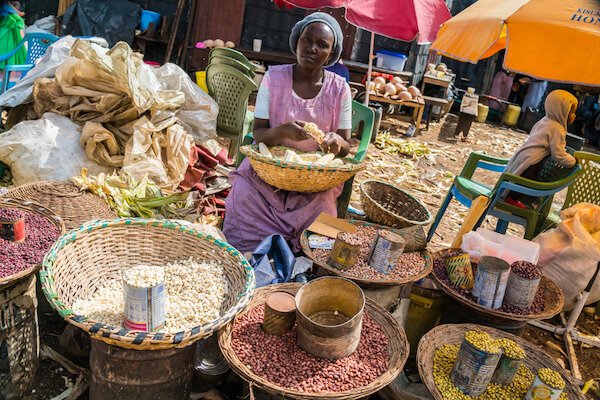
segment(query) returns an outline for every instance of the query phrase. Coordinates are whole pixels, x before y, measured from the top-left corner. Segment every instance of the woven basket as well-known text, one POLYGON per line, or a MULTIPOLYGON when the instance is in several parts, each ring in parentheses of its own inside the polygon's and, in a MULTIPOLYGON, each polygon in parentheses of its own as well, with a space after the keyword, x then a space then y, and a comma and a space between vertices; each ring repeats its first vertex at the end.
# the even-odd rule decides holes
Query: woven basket
MULTIPOLYGON (((223 354, 234 371, 253 386, 258 388, 278 397, 306 400, 313 399, 342 400, 350 400, 362 398, 378 391, 389 384, 398 376, 407 360, 409 352, 409 344, 405 332, 395 319, 386 311, 371 300, 366 298, 365 310, 382 328, 388 337, 389 343, 388 352, 390 357, 388 370, 374 381, 361 388, 343 392, 308 393, 295 391, 280 387, 256 375, 239 360, 231 345, 233 323, 229 324, 219 332, 219 344, 223 354)), ((267 295, 275 291, 286 291, 294 296, 303 284, 297 283, 272 285, 258 289, 245 312, 264 303, 267 295)))
POLYGON ((579 399, 585 399, 572 377, 549 355, 536 346, 524 339, 514 335, 489 327, 473 324, 448 324, 439 326, 430 331, 422 337, 419 343, 417 353, 417 361, 420 377, 433 397, 437 400, 443 400, 442 396, 435 384, 433 374, 433 363, 435 351, 444 345, 461 345, 465 332, 472 330, 478 330, 487 332, 495 338, 508 338, 514 341, 526 351, 527 356, 523 363, 535 374, 537 370, 544 367, 553 369, 560 373, 565 381, 566 385, 564 392, 570 400, 579 399))
POLYGON ((76 186, 70 183, 58 182, 47 182, 42 181, 20 186, 10 190, 3 197, 9 197, 35 201, 42 205, 61 217, 64 221, 66 229, 70 230, 78 227, 87 221, 103 219, 112 219, 117 218, 117 215, 100 197, 89 192, 82 191, 76 186))
MULTIPOLYGON (((385 286, 396 286, 416 281, 425 277, 432 271, 433 266, 431 258, 428 252, 424 250, 421 253, 425 260, 425 266, 418 274, 399 280, 377 280, 357 277, 353 275, 348 274, 344 271, 339 270, 330 266, 325 262, 318 260, 310 247, 308 239, 310 232, 306 229, 301 236, 300 241, 302 249, 306 256, 312 260, 317 265, 332 275, 339 276, 350 280, 356 283, 363 288, 369 288, 385 286)), ((390 230, 394 232, 398 232, 398 230, 384 226, 356 220, 347 220, 345 221, 358 226, 371 226, 380 229, 390 230)))
MULTIPOLYGON (((441 287, 444 292, 460 303, 477 312, 488 316, 497 317, 507 320, 516 321, 542 320, 551 318, 561 312, 564 306, 564 296, 561 289, 548 277, 542 276, 539 287, 544 290, 546 295, 545 302, 545 307, 543 311, 535 314, 519 315, 505 312, 485 307, 463 297, 459 294, 450 286, 436 275, 435 270, 432 270, 432 274, 441 287)), ((432 254, 432 260, 439 258, 445 258, 446 253, 453 251, 453 249, 448 249, 432 254)))
MULTIPOLYGON (((37 203, 30 201, 19 199, 15 199, 7 197, 0 197, 0 208, 14 208, 29 212, 31 212, 42 216, 49 220, 58 230, 60 235, 65 234, 65 226, 61 218, 48 209, 37 203)), ((11 285, 25 278, 39 269, 42 263, 36 265, 8 277, 0 278, 0 286, 4 286, 11 285)))
POLYGON ((416 225, 426 225, 430 223, 432 218, 430 213, 423 203, 406 192, 386 182, 375 180, 366 180, 360 185, 361 201, 363 210, 369 219, 375 223, 400 229, 416 225))
MULTIPOLYGON (((258 145, 241 146, 239 151, 248 158, 252 166, 260 178, 268 184, 282 190, 309 193, 320 192, 325 191, 341 184, 350 179, 357 173, 366 167, 363 163, 359 163, 349 158, 344 158, 345 164, 338 167, 311 165, 289 162, 262 156, 258 150, 258 145)), ((285 153, 286 147, 273 147, 270 150, 274 156, 281 156, 285 153)))
POLYGON ((87 224, 62 236, 45 258, 39 275, 44 293, 50 304, 68 322, 90 333, 93 338, 125 348, 150 350, 184 347, 197 340, 205 338, 224 326, 245 308, 253 293, 255 285, 254 271, 238 251, 226 243, 194 230, 166 220, 118 219, 110 221, 99 221, 87 224), (221 260, 229 285, 229 293, 221 308, 221 317, 209 323, 176 333, 166 333, 131 331, 123 328, 107 326, 100 321, 93 321, 81 315, 75 315, 70 308, 76 300, 89 297, 106 280, 120 275, 122 265, 163 265, 178 260, 191 258, 202 260, 221 260))

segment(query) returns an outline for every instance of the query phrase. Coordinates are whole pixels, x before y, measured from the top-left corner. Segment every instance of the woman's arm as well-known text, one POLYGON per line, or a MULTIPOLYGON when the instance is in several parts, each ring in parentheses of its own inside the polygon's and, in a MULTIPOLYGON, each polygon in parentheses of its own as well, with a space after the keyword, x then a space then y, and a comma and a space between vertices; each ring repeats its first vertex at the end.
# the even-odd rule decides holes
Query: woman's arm
POLYGON ((269 121, 268 119, 255 118, 253 132, 255 142, 261 142, 270 147, 280 145, 283 139, 287 138, 296 141, 304 140, 310 138, 303 128, 303 122, 299 121, 290 122, 279 126, 275 128, 270 128, 269 121))
POLYGON ((349 153, 350 147, 349 141, 351 137, 352 119, 352 100, 349 86, 346 82, 344 91, 342 95, 343 99, 340 109, 338 128, 337 133, 332 132, 327 134, 321 147, 326 152, 330 152, 342 157, 346 156, 349 153))

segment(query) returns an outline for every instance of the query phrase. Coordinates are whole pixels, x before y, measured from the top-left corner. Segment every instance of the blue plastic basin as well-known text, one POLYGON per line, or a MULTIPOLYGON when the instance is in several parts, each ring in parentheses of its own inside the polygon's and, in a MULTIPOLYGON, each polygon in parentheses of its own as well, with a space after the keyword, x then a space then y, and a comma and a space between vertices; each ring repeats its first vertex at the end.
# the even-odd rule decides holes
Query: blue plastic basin
POLYGON ((140 29, 143 31, 147 30, 150 24, 150 23, 154 23, 155 27, 158 27, 159 24, 161 19, 161 14, 158 13, 153 11, 147 10, 142 10, 141 12, 140 25, 140 29))

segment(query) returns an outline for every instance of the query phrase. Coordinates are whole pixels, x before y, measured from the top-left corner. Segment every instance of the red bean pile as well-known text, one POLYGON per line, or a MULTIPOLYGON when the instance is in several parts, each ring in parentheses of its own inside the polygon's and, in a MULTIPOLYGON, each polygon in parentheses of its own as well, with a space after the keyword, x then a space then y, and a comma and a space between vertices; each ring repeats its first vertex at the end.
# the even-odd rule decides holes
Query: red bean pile
MULTIPOLYGON (((357 232, 353 236, 358 239, 361 246, 357 262, 355 266, 343 272, 350 275, 361 278, 384 281, 392 280, 394 281, 399 280, 416 275, 425 268, 425 260, 419 252, 414 252, 404 253, 400 256, 396 268, 388 275, 379 272, 373 269, 368 265, 371 246, 377 235, 377 229, 372 227, 357 226, 357 232)), ((321 262, 326 263, 331 251, 323 249, 314 249, 313 253, 316 259, 321 262)))
POLYGON ((541 277, 542 273, 540 269, 535 264, 525 261, 515 261, 511 266, 511 273, 514 273, 524 278, 529 279, 537 279, 541 277))
POLYGON ((26 233, 26 238, 23 242, 17 243, 0 238, 0 278, 8 277, 40 263, 46 253, 54 243, 59 236, 59 230, 47 219, 40 215, 24 211, 13 209, 0 209, 0 219, 8 219, 21 213, 24 218, 26 233))
MULTIPOLYGON (((499 311, 505 312, 517 315, 523 315, 536 314, 542 312, 545 308, 545 290, 541 287, 540 287, 531 306, 527 308, 523 309, 513 306, 505 302, 503 304, 499 311)), ((433 262, 433 267, 436 277, 442 281, 462 297, 476 303, 476 298, 472 295, 470 290, 463 289, 454 285, 449 279, 446 272, 446 264, 444 258, 436 258, 433 262)), ((445 257, 449 257, 460 254, 460 251, 445 253, 445 257)), ((473 276, 476 276, 477 264, 472 263, 473 276)))
POLYGON ((254 308, 238 319, 234 325, 231 344, 239 359, 257 375, 278 386, 296 391, 312 393, 327 392, 339 392, 357 389, 371 383, 388 369, 388 338, 380 326, 365 313, 363 317, 362 335, 358 348, 353 354, 345 358, 336 360, 328 360, 315 357, 300 349, 297 343, 295 327, 282 336, 270 335, 263 332, 262 327, 264 306, 260 305, 254 308))

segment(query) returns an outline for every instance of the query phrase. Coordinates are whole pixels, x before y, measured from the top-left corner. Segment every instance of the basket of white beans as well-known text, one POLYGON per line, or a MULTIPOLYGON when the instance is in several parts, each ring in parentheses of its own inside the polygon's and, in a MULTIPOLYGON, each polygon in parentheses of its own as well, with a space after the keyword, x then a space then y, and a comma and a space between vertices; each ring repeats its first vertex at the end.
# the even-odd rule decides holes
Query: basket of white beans
POLYGON ((121 347, 139 349, 162 349, 186 346, 193 342, 207 337, 224 326, 246 307, 255 289, 254 271, 238 251, 226 243, 208 235, 167 220, 120 219, 116 220, 91 222, 62 236, 45 257, 40 275, 42 288, 52 307, 68 322, 90 333, 93 338, 121 347), (132 324, 125 324, 124 287, 155 287, 159 284, 164 287, 164 319, 151 331, 138 328, 130 329, 132 324))

